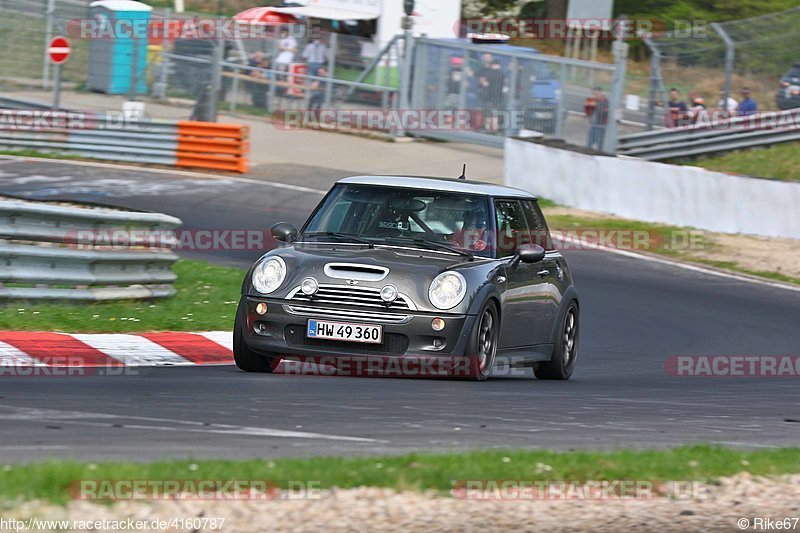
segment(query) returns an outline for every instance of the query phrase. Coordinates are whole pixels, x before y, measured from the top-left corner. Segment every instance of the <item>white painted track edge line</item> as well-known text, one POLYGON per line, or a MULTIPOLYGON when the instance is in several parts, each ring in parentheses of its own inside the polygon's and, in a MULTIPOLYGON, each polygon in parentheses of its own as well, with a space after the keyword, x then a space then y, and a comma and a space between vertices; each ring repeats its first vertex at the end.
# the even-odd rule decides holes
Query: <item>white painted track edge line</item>
POLYGON ((0 155, 0 162, 7 161, 41 162, 114 169, 173 175, 204 179, 222 179, 267 186, 282 189, 324 195, 327 191, 308 187, 243 177, 170 169, 141 167, 130 165, 101 162, 96 161, 68 160, 7 155, 0 155))
POLYGON ((727 272, 713 269, 693 264, 645 254, 638 253, 627 250, 605 247, 591 243, 587 243, 570 237, 564 237, 563 240, 583 247, 603 252, 610 253, 643 261, 661 264, 708 275, 765 286, 798 292, 800 292, 800 286, 794 286, 789 284, 737 274, 732 272, 727 272))

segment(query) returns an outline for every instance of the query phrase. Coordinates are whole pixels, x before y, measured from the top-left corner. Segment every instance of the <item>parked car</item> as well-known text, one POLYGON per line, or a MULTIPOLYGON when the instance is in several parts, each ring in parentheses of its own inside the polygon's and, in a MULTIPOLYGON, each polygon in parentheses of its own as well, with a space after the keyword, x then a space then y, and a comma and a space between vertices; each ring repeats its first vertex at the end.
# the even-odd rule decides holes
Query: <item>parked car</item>
POLYGON ((272 227, 272 236, 283 245, 263 255, 246 274, 235 322, 233 349, 238 368, 250 372, 272 372, 283 358, 338 364, 357 357, 420 362, 450 375, 485 381, 497 361, 513 366, 531 366, 539 379, 569 380, 575 367, 579 337, 579 302, 565 258, 553 246, 546 223, 536 198, 525 191, 480 182, 439 178, 365 176, 342 179, 332 188, 299 231, 285 222, 272 227))
POLYGON ((777 105, 779 109, 784 110, 796 108, 800 107, 800 63, 796 63, 780 80, 780 88, 777 94, 776 99, 777 105))

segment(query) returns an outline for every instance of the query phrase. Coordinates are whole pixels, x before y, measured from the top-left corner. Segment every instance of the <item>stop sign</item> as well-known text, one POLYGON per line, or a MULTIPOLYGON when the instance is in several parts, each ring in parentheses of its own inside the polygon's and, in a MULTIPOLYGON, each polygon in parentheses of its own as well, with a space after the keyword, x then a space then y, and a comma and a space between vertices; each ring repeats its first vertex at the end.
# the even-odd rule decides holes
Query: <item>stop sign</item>
POLYGON ((71 51, 70 45, 67 39, 59 36, 52 39, 47 50, 51 63, 58 64, 65 62, 69 56, 71 51))

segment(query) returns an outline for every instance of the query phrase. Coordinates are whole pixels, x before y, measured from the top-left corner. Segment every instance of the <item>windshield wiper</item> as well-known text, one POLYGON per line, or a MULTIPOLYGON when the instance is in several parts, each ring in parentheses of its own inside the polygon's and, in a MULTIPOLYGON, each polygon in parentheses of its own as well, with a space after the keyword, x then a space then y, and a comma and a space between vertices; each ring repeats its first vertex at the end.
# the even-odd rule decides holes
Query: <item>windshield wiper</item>
POLYGON ((337 232, 316 232, 304 234, 305 237, 331 237, 343 239, 348 239, 354 242, 362 244, 368 245, 370 249, 374 248, 374 242, 360 237, 355 235, 337 232))
POLYGON ((391 241, 409 243, 426 246, 430 248, 446 251, 457 254, 470 259, 471 261, 474 260, 474 255, 468 251, 457 248, 438 241, 416 237, 418 238, 402 237, 386 237, 386 242, 391 241))

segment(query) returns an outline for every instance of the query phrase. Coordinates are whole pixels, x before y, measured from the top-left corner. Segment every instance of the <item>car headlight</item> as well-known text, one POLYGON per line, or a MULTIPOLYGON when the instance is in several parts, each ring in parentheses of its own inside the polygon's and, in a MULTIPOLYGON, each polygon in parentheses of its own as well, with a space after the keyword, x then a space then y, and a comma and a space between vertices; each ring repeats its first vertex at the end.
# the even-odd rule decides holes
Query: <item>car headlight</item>
POLYGON ((451 309, 460 303, 464 299, 467 289, 467 284, 465 279, 459 272, 445 272, 436 277, 431 284, 429 290, 429 298, 432 304, 437 308, 443 310, 451 309))
POLYGON ((260 294, 270 294, 279 288, 285 279, 287 271, 285 261, 280 257, 274 256, 263 261, 253 270, 252 281, 253 286, 260 294))

